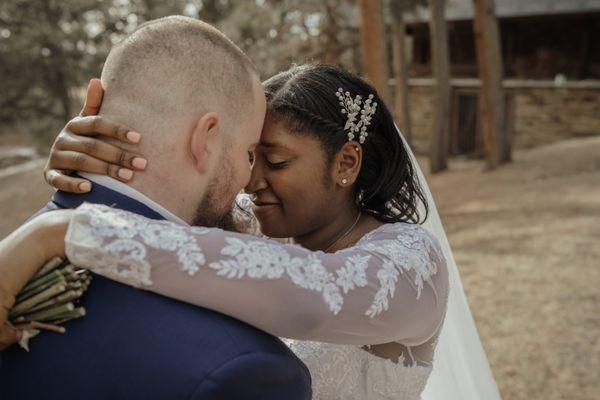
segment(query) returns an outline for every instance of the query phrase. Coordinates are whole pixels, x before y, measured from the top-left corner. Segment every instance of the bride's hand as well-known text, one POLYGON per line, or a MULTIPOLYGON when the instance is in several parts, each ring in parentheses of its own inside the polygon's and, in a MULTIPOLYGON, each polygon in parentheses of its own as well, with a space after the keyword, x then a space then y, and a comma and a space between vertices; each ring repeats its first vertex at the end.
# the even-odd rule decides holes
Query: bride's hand
POLYGON ((14 303, 16 297, 19 292, 44 264, 48 260, 56 256, 65 258, 65 246, 64 241, 69 222, 74 210, 62 210, 47 213, 39 216, 20 227, 0 242, 0 351, 21 339, 21 331, 13 327, 8 321, 8 314, 14 303))
POLYGON ((126 183, 131 180, 135 171, 144 170, 147 161, 141 156, 99 139, 94 136, 102 136, 115 139, 130 144, 137 144, 141 138, 140 134, 131 130, 127 127, 97 115, 101 105, 104 92, 99 79, 92 79, 88 87, 86 101, 80 115, 74 118, 64 127, 55 140, 50 152, 49 158, 44 171, 45 180, 52 186, 63 191, 75 193, 84 193, 91 190, 91 182, 84 179, 69 176, 70 172, 76 171, 93 173, 110 176, 126 183))
POLYGON ((0 293, 0 299, 2 299, 2 304, 0 304, 0 351, 1 351, 13 344, 19 342, 21 338, 22 334, 21 330, 14 327, 8 320, 8 314, 14 303, 14 296, 11 297, 5 294, 0 293))

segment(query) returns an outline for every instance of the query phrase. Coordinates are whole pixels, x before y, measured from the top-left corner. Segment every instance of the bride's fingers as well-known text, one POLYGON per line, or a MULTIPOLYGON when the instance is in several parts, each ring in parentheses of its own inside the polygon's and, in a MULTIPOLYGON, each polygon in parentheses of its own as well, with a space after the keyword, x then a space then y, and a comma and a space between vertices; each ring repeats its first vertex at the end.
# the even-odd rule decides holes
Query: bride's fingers
POLYGON ((101 106, 104 93, 100 79, 96 78, 90 79, 87 89, 87 93, 85 103, 80 113, 81 116, 97 115, 99 111, 101 106))
POLYGON ((60 170, 52 169, 44 171, 44 178, 49 185, 59 190, 66 192, 78 194, 90 192, 92 184, 87 180, 70 176, 60 170))
POLYGON ((0 351, 19 341, 21 337, 22 332, 14 327, 8 320, 9 311, 14 304, 14 297, 6 295, 0 288, 0 351))
POLYGON ((134 170, 127 168, 123 168, 118 165, 107 162, 88 155, 84 153, 66 150, 55 150, 51 154, 48 164, 50 169, 67 170, 73 170, 109 176, 124 182, 128 182, 133 178, 134 170))
POLYGON ((0 351, 5 349, 13 344, 18 343, 22 336, 22 331, 13 327, 10 323, 6 322, 0 327, 0 351))
MULTIPOLYGON (((144 158, 134 153, 122 149, 116 146, 98 139, 90 137, 69 134, 65 134, 58 137, 55 143, 53 151, 72 151, 86 154, 100 160, 127 168, 131 168, 137 170, 141 170, 145 169, 147 162, 144 158)), ((49 164, 49 168, 61 168, 54 165, 51 157, 49 164)), ((67 168, 71 170, 78 168, 78 166, 74 165, 67 168)), ((86 172, 93 172, 91 171, 83 171, 86 172)))
POLYGON ((18 342, 21 338, 22 334, 22 330, 16 328, 11 324, 6 321, 0 330, 0 349, 7 347, 13 344, 18 342))
POLYGON ((101 135, 106 137, 113 138, 126 143, 139 143, 141 136, 138 132, 133 131, 127 127, 123 125, 111 122, 101 116, 95 116, 79 117, 70 121, 65 128, 65 130, 79 135, 88 136, 92 136, 101 135))

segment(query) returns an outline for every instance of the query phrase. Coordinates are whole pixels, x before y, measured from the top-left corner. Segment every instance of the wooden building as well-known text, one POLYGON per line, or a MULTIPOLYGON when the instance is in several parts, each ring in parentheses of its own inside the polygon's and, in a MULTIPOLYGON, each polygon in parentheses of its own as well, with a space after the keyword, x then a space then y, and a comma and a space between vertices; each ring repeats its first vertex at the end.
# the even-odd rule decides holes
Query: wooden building
MULTIPOLYGON (((600 0, 495 0, 501 35, 507 124, 515 148, 538 145, 575 136, 600 135, 600 0)), ((482 140, 477 102, 479 85, 473 30, 473 13, 472 0, 448 0, 446 15, 448 25, 452 91, 450 155, 482 156, 482 140)), ((432 88, 429 31, 427 21, 429 17, 427 9, 420 9, 415 13, 406 15, 410 54, 410 72, 411 120, 415 147, 422 152, 427 152, 432 110, 432 88)))

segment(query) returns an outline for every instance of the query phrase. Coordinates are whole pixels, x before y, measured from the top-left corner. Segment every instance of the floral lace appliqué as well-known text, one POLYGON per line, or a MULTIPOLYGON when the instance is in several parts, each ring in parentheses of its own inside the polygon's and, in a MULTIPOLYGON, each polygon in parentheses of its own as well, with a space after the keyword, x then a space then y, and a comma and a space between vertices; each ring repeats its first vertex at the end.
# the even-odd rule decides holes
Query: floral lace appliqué
POLYGON ((397 363, 376 356, 356 346, 334 344, 318 342, 284 339, 284 341, 307 366, 311 372, 313 395, 313 400, 361 400, 365 399, 378 400, 418 400, 433 368, 429 366, 406 366, 401 355, 397 363))
MULTIPOLYGON (((90 247, 102 245, 109 252, 103 252, 101 260, 90 262, 98 265, 97 272, 119 281, 126 282, 136 287, 152 285, 151 276, 151 267, 146 258, 147 254, 146 247, 170 251, 175 253, 182 270, 192 276, 205 262, 205 258, 196 238, 190 233, 190 229, 179 225, 173 225, 166 228, 164 221, 149 220, 138 215, 104 206, 85 204, 79 208, 74 218, 74 224, 82 220, 77 230, 69 229, 66 240, 86 244, 90 247)), ((210 231, 205 228, 191 228, 191 233, 196 234, 204 234, 210 231)), ((80 252, 76 257, 85 257, 85 252, 80 252)))
POLYGON ((101 261, 88 262, 104 275, 135 286, 152 285, 151 267, 147 260, 147 247, 174 253, 181 270, 193 277, 202 267, 210 267, 217 275, 230 279, 280 279, 286 276, 294 285, 320 294, 331 313, 337 314, 343 309, 344 296, 357 289, 368 286, 367 270, 377 265, 376 275, 379 285, 371 303, 364 313, 372 318, 389 309, 389 302, 394 296, 399 277, 409 273, 418 299, 426 282, 433 288, 431 280, 442 257, 436 243, 422 227, 402 223, 385 225, 368 234, 354 247, 335 253, 344 263, 336 269, 330 270, 326 268, 321 259, 326 253, 316 252, 300 257, 290 255, 289 247, 263 240, 247 240, 222 232, 224 243, 220 251, 222 258, 208 264, 199 239, 213 231, 206 228, 192 228, 148 219, 120 210, 98 205, 84 205, 79 208, 72 225, 78 225, 78 231, 78 245, 91 240, 88 248, 103 247, 109 252, 102 252, 101 261), (378 230, 385 234, 386 239, 376 239, 378 230), (374 258, 381 261, 373 262, 374 258))

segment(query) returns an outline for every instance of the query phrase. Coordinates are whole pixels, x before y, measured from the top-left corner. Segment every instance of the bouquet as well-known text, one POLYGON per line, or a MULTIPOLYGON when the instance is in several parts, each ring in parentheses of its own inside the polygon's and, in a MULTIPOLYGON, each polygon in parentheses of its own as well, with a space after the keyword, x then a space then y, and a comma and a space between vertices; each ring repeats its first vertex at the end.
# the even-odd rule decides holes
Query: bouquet
POLYGON ((90 283, 93 275, 88 271, 74 266, 67 261, 55 257, 46 263, 42 268, 17 295, 15 302, 9 313, 8 319, 14 326, 23 332, 22 338, 19 344, 26 350, 29 351, 29 340, 44 330, 60 333, 65 333, 66 329, 61 325, 68 321, 83 317, 86 310, 78 304, 90 283))

